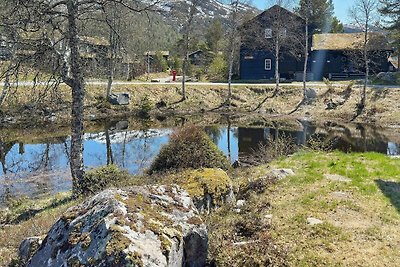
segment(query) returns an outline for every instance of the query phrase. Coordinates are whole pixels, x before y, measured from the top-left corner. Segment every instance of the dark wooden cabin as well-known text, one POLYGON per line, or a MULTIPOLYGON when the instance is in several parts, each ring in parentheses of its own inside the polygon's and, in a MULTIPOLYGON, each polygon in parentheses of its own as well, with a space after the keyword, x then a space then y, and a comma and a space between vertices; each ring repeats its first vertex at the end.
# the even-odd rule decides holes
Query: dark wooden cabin
POLYGON ((188 56, 190 64, 197 66, 201 66, 204 65, 205 59, 205 54, 202 50, 198 50, 193 52, 192 52, 188 54, 188 56))
POLYGON ((240 77, 244 80, 273 80, 275 77, 275 41, 278 39, 281 45, 280 51, 279 70, 281 79, 293 79, 296 72, 301 72, 303 67, 303 53, 302 45, 299 41, 304 38, 304 20, 299 16, 277 5, 275 5, 257 16, 245 24, 241 27, 241 34, 242 42, 240 50, 240 77))
MULTIPOLYGON (((301 17, 279 6, 275 5, 246 23, 241 28, 242 44, 240 50, 240 79, 245 80, 275 80, 275 49, 274 43, 277 37, 282 45, 280 50, 279 71, 281 80, 303 80, 304 56, 305 22, 301 17)), ((364 65, 362 61, 363 33, 350 33, 330 34, 315 34, 309 38, 309 58, 307 76, 308 80, 321 80, 323 77, 336 80, 362 77, 365 72, 364 65)), ((370 58, 370 73, 388 72, 394 69, 389 60, 392 50, 383 34, 376 33, 370 33, 368 47, 370 58)), ((309 27, 309 32, 313 32, 313 26, 309 27)))
MULTIPOLYGON (((363 51, 364 33, 328 33, 326 34, 313 34, 312 49, 309 66, 315 80, 320 80, 324 77, 325 78, 336 80, 342 79, 362 77, 365 73, 362 50, 363 51)), ((389 60, 392 50, 387 40, 384 35, 377 33, 369 33, 368 53, 370 60, 370 73, 388 72, 390 69, 391 64, 389 60)))

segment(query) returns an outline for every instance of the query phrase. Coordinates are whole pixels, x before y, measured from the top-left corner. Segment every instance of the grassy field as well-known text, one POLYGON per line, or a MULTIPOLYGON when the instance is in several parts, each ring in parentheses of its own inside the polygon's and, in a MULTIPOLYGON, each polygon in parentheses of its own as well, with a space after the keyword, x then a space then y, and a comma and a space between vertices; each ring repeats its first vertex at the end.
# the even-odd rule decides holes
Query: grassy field
MULTIPOLYGON (((272 259, 279 266, 280 258, 285 255, 285 262, 290 266, 400 266, 400 253, 399 249, 400 239, 400 168, 399 159, 390 159, 384 155, 373 153, 353 154, 313 152, 300 152, 290 157, 275 161, 269 166, 262 166, 238 172, 236 182, 239 188, 248 182, 250 176, 252 180, 263 176, 272 168, 291 168, 296 174, 287 178, 270 187, 263 194, 252 193, 244 207, 245 214, 236 214, 232 212, 215 214, 218 227, 213 234, 220 238, 219 229, 231 229, 247 216, 252 216, 254 224, 265 217, 273 215, 267 231, 280 253, 272 259), (308 225, 307 218, 321 219, 322 224, 308 225)), ((220 260, 226 263, 238 253, 228 246, 227 250, 219 251, 220 260)), ((250 256, 259 260, 264 257, 262 252, 250 256)), ((244 241, 259 240, 259 236, 253 235, 244 241)), ((266 254, 276 255, 276 251, 269 252, 266 248, 266 254)), ((246 252, 246 246, 252 246, 251 243, 239 249, 246 252)), ((256 231, 264 231, 262 227, 256 231)))
MULTIPOLYGON (((372 153, 311 152, 303 151, 286 158, 274 161, 270 164, 256 167, 236 169, 230 171, 239 198, 245 198, 246 202, 239 212, 230 206, 222 207, 206 217, 210 233, 210 254, 220 266, 263 266, 268 263, 277 266, 400 266, 400 174, 400 159, 392 159, 382 154, 372 153), (275 183, 260 183, 260 178, 275 168, 291 168, 296 174, 275 183), (307 221, 308 217, 322 220, 320 224, 310 225, 307 221)), ((16 255, 18 246, 25 237, 43 235, 68 207, 75 205, 83 200, 72 200, 69 194, 60 194, 55 197, 35 201, 21 200, 9 202, 9 208, 0 212, 3 225, 0 229, 0 266, 6 266, 16 255)))

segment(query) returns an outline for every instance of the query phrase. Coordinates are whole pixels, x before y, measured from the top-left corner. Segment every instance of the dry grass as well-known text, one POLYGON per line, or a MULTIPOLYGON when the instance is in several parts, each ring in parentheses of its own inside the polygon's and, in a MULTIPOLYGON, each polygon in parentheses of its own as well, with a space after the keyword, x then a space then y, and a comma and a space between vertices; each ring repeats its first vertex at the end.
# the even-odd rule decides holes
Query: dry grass
MULTIPOLYGON (((178 102, 182 99, 180 85, 172 85, 151 84, 143 85, 114 85, 114 92, 128 92, 131 96, 131 104, 127 106, 112 106, 106 102, 104 97, 105 86, 89 85, 87 87, 87 95, 85 100, 86 110, 86 116, 95 115, 98 119, 105 118, 123 116, 137 113, 140 109, 140 104, 144 96, 148 98, 152 108, 151 114, 197 114, 214 110, 226 101, 227 91, 226 86, 216 85, 201 86, 187 85, 187 100, 183 102, 178 102), (161 103, 165 103, 166 107, 156 108, 161 103)), ((333 110, 326 110, 326 100, 334 99, 342 95, 349 83, 344 82, 336 86, 330 94, 326 95, 327 87, 309 85, 316 90, 318 98, 310 104, 301 107, 292 117, 302 117, 307 116, 315 120, 323 120, 330 119, 338 121, 349 121, 354 115, 356 105, 359 100, 360 89, 359 85, 354 85, 349 96, 342 105, 333 110)), ((400 88, 387 88, 385 89, 369 89, 366 111, 356 119, 361 122, 378 123, 382 125, 392 125, 399 121, 400 93, 400 88)), ((272 94, 273 85, 264 86, 260 85, 252 86, 238 85, 233 87, 232 113, 253 113, 254 108, 267 96, 272 94)), ((267 117, 287 114, 302 100, 302 90, 300 86, 283 86, 278 96, 268 100, 257 113, 267 117)), ((52 109, 57 115, 59 121, 67 121, 69 117, 69 105, 71 101, 70 90, 67 86, 61 86, 56 93, 60 100, 58 105, 48 100, 52 98, 49 91, 37 109, 43 109, 46 103, 53 103, 52 109)), ((33 93, 30 88, 20 87, 8 100, 2 111, 19 115, 24 114, 25 106, 31 104, 33 93)), ((34 110, 29 112, 30 116, 34 116, 38 112, 34 110)), ((218 108, 217 112, 224 111, 218 108)))
MULTIPOLYGON (((311 152, 302 152, 290 157, 273 162, 271 167, 290 168, 295 171, 296 176, 288 178, 269 188, 266 193, 252 196, 258 201, 249 204, 247 208, 252 212, 257 212, 261 214, 269 213, 273 215, 272 224, 270 234, 277 246, 288 250, 288 262, 290 266, 400 266, 400 253, 396 244, 400 244, 400 200, 399 196, 400 188, 400 169, 398 160, 374 153, 354 154, 311 152), (350 182, 333 181, 325 178, 324 175, 330 173, 348 177, 350 182), (308 225, 306 220, 309 216, 323 220, 323 224, 312 226, 308 225)), ((261 176, 268 172, 267 166, 262 166, 251 169, 246 173, 237 173, 238 178, 237 183, 246 183, 250 172, 253 177, 261 176)), ((255 258, 259 255, 250 255, 255 258)))
POLYGON ((31 201, 33 200, 23 200, 12 203, 11 202, 8 210, 1 210, 0 213, 2 219, 7 216, 6 223, 0 227, 0 266, 8 266, 12 261, 17 259, 18 248, 23 239, 29 237, 46 235, 51 227, 61 216, 68 208, 78 203, 78 201, 73 201, 69 199, 69 194, 60 194, 56 196, 46 199, 31 201))

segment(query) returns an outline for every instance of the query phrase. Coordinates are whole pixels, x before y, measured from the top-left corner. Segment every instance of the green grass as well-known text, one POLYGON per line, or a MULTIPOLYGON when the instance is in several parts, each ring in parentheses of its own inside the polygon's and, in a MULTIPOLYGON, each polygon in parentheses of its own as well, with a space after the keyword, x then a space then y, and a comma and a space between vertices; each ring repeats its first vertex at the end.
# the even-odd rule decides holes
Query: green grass
POLYGON ((354 266, 358 265, 367 266, 376 266, 388 263, 399 265, 399 260, 395 256, 397 252, 390 246, 391 242, 381 236, 390 235, 395 236, 396 242, 400 241, 399 233, 400 207, 400 160, 391 158, 379 153, 371 153, 313 152, 306 152, 302 151, 291 157, 279 160, 272 163, 275 167, 290 168, 297 174, 277 184, 272 191, 269 197, 274 208, 273 213, 279 217, 272 233, 282 245, 291 247, 289 261, 292 266, 354 266), (348 182, 331 181, 325 178, 324 174, 335 174, 343 176, 352 181, 348 182), (305 222, 307 217, 314 217, 324 220, 323 224, 310 227, 305 222), (343 192, 347 197, 339 199, 332 196, 333 192, 343 192), (278 195, 280 200, 274 201, 278 195), (365 258, 370 260, 364 263, 365 258), (392 257, 397 259, 394 263, 392 257))
MULTIPOLYGON (((288 168, 294 171, 295 175, 284 179, 266 189, 264 193, 253 193, 249 198, 242 212, 238 215, 233 212, 226 214, 217 213, 211 216, 211 220, 219 221, 217 229, 210 228, 211 236, 216 236, 219 242, 226 242, 226 249, 219 249, 217 257, 221 264, 231 264, 230 259, 238 252, 232 250, 227 240, 237 235, 232 227, 232 217, 237 221, 245 220, 244 215, 256 214, 260 219, 266 214, 273 214, 272 225, 259 229, 258 232, 267 231, 271 244, 277 248, 278 255, 266 248, 261 252, 256 251, 251 245, 233 249, 249 250, 247 255, 241 256, 257 259, 268 253, 275 255, 273 266, 400 266, 399 252, 393 244, 400 241, 400 160, 391 158, 379 153, 354 153, 301 151, 289 157, 279 159, 267 165, 232 172, 232 176, 239 189, 250 180, 265 176, 272 168, 288 168), (351 181, 344 182, 326 179, 325 174, 334 174, 343 176, 351 181), (309 216, 322 220, 322 224, 311 226, 306 223, 309 216), (228 231, 228 236, 218 233, 228 231)), ((258 238, 256 233, 248 239, 248 241, 258 238)), ((212 247, 217 246, 211 239, 212 247)))
MULTIPOLYGON (((394 159, 378 153, 354 153, 301 151, 289 157, 279 159, 267 165, 250 168, 229 170, 238 192, 251 182, 265 176, 274 168, 289 168, 296 172, 294 176, 288 177, 274 184, 265 183, 265 190, 248 193, 245 204, 238 213, 229 205, 223 206, 207 217, 210 245, 210 256, 215 259, 220 266, 263 266, 269 264, 276 266, 400 266, 400 259, 397 245, 400 241, 400 159, 394 159), (337 174, 349 179, 349 182, 332 181, 326 178, 324 174, 337 174), (322 224, 311 226, 306 223, 309 216, 322 220, 322 224), (272 221, 265 220, 265 216, 272 214, 272 221), (342 193, 344 197, 338 197, 336 193, 342 193), (238 246, 238 242, 249 242, 238 246)), ((32 201, 28 200, 9 201, 9 210, 3 210, 0 217, 7 227, 0 228, 0 266, 6 265, 15 257, 19 243, 26 237, 45 234, 68 207, 78 204, 81 200, 72 200, 69 194, 61 194, 56 197, 32 201)), ((162 180, 147 176, 138 178, 137 184, 152 183, 161 183, 162 180)), ((125 185, 136 184, 132 176, 125 185)))

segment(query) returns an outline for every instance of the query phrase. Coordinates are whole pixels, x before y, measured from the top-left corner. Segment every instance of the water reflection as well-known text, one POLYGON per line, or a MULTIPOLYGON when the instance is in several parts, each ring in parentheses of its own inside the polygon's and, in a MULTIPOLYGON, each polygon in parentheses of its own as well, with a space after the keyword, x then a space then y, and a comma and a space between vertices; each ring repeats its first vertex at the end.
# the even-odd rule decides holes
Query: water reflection
MULTIPOLYGON (((351 128, 333 123, 317 126, 307 122, 299 121, 289 127, 279 123, 271 122, 269 127, 234 127, 228 119, 226 126, 213 125, 204 128, 206 132, 220 149, 227 155, 232 162, 243 159, 256 149, 260 143, 266 145, 268 140, 277 140, 277 138, 292 138, 297 145, 307 145, 310 140, 317 139, 325 143, 330 144, 331 148, 349 152, 356 152, 373 151, 390 155, 400 155, 400 145, 380 131, 360 125, 356 125, 351 128)), ((23 143, 19 140, 11 142, 0 142, 0 161, 1 165, 0 190, 0 196, 22 194, 33 196, 45 193, 52 194, 60 191, 69 190, 71 183, 69 171, 69 150, 70 136, 49 138, 29 143, 23 143)), ((137 174, 148 168, 154 158, 159 152, 161 147, 168 142, 172 128, 151 129, 148 124, 144 124, 138 129, 130 129, 127 121, 105 124, 102 130, 84 135, 84 163, 87 169, 108 164, 115 164, 126 169, 133 174, 137 174)), ((400 141, 400 134, 395 138, 400 141)))

